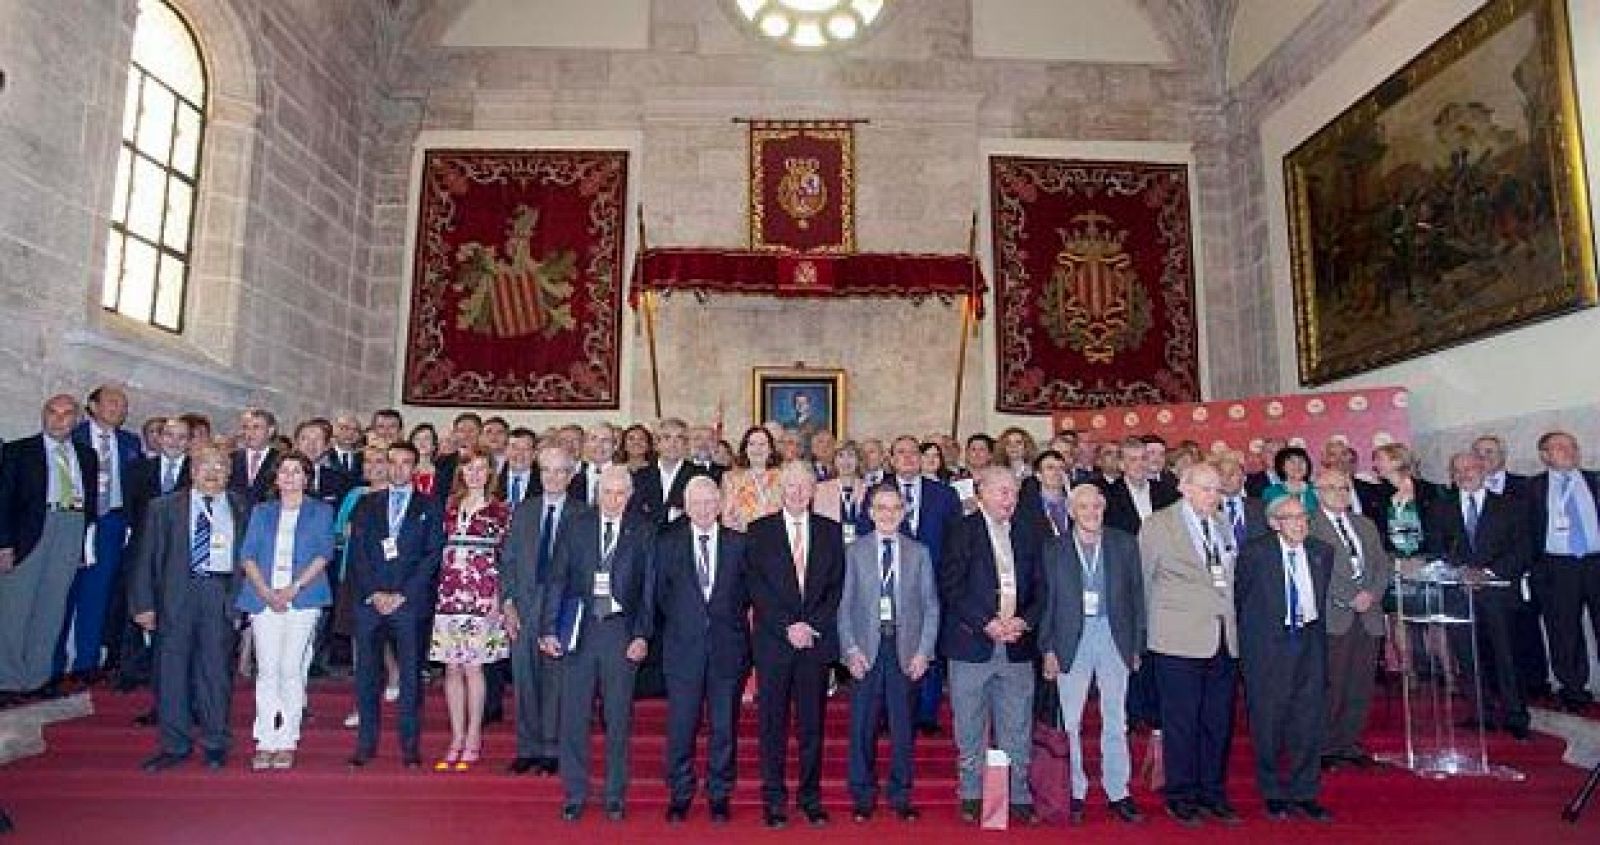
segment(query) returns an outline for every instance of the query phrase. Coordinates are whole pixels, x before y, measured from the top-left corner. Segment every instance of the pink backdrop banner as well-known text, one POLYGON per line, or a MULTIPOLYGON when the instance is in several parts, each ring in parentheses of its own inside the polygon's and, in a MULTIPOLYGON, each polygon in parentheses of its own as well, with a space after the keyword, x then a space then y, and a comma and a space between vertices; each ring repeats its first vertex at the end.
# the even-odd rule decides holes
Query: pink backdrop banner
POLYGON ((1312 451, 1314 458, 1325 441, 1340 437, 1357 450, 1363 467, 1367 466, 1372 447, 1391 442, 1410 442, 1408 392, 1399 386, 1367 389, 1256 397, 1222 401, 1135 406, 1094 410, 1057 412, 1053 417, 1056 431, 1070 427, 1084 437, 1103 442, 1130 435, 1159 434, 1171 445, 1188 438, 1199 442, 1205 451, 1229 448, 1250 453, 1259 451, 1263 438, 1279 437, 1312 451))

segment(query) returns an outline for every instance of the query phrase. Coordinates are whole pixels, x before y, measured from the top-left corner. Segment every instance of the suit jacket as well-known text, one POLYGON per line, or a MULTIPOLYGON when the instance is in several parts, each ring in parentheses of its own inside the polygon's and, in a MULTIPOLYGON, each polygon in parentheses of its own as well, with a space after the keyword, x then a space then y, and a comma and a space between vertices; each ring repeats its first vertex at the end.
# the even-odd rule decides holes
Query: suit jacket
MULTIPOLYGON (((940 647, 945 658, 967 662, 987 662, 993 654, 994 643, 984 631, 985 626, 999 614, 999 577, 985 514, 980 510, 957 521, 948 540, 940 567, 941 632, 940 647)), ((1028 632, 1018 642, 1006 645, 1006 654, 1010 661, 1030 661, 1037 656, 1035 634, 1043 614, 1046 590, 1040 552, 1033 536, 1013 520, 1011 535, 1017 592, 1015 613, 1027 624, 1028 632)))
POLYGON ((1261 498, 1266 488, 1276 482, 1273 476, 1264 471, 1247 474, 1244 489, 1246 494, 1252 498, 1261 498))
MULTIPOLYGON (((1105 525, 1135 535, 1139 533, 1142 522, 1125 478, 1120 478, 1105 489, 1106 500, 1105 525)), ((1161 510, 1178 501, 1181 497, 1177 489, 1159 478, 1150 480, 1148 484, 1153 513, 1161 510)))
POLYGON ((352 485, 364 483, 364 454, 362 449, 358 448, 351 451, 351 466, 348 470, 343 467, 339 453, 336 448, 331 448, 328 452, 327 457, 334 465, 339 467, 346 477, 352 480, 352 485))
MULTIPOLYGON (((35 548, 41 536, 48 508, 49 476, 43 434, 37 434, 7 443, 0 450, 0 549, 14 549, 16 563, 21 564, 35 548)), ((86 520, 93 524, 97 511, 97 487, 98 465, 95 452, 83 444, 72 442, 79 467, 80 485, 84 495, 83 506, 86 520)))
POLYGON ((690 479, 703 473, 698 466, 686 460, 681 463, 669 489, 663 495, 659 466, 656 462, 640 468, 632 473, 633 483, 633 493, 629 501, 629 506, 653 524, 662 527, 685 518, 683 514, 685 488, 690 479), (677 519, 669 519, 672 509, 679 511, 677 519))
MULTIPOLYGON (((1215 587, 1206 561, 1193 542, 1185 517, 1187 506, 1182 504, 1158 511, 1145 521, 1138 534, 1145 589, 1148 626, 1147 647, 1150 651, 1178 657, 1209 658, 1218 652, 1218 619, 1222 622, 1223 636, 1228 654, 1239 656, 1234 599, 1234 555, 1220 551, 1226 584, 1222 589, 1215 587)), ((1219 538, 1226 529, 1226 521, 1219 513, 1212 518, 1213 530, 1219 538)))
POLYGON ((1357 580, 1352 560, 1335 525, 1322 508, 1312 511, 1310 519, 1311 535, 1321 540, 1334 550, 1333 568, 1326 601, 1322 608, 1328 634, 1343 635, 1350 630, 1358 616, 1365 632, 1372 636, 1381 636, 1386 632, 1381 598, 1389 586, 1394 570, 1394 560, 1385 547, 1375 524, 1368 516, 1349 513, 1346 519, 1361 549, 1364 574, 1357 580), (1376 600, 1366 612, 1357 614, 1350 604, 1360 591, 1368 592, 1376 600))
POLYGON ((346 552, 346 572, 357 604, 365 603, 376 592, 397 592, 405 595, 406 605, 420 613, 434 605, 433 580, 441 563, 446 531, 439 498, 412 490, 396 540, 398 556, 395 560, 386 560, 382 543, 389 535, 388 513, 390 490, 372 491, 361 498, 351 517, 346 552))
POLYGON ((434 462, 435 470, 435 479, 432 494, 441 502, 447 501, 457 470, 459 459, 457 453, 452 453, 435 458, 434 462))
MULTIPOLYGON (((1283 548, 1276 534, 1252 540, 1241 550, 1234 581, 1234 592, 1239 631, 1239 651, 1248 672, 1257 667, 1270 669, 1276 655, 1269 646, 1284 629, 1284 620, 1288 614, 1283 548)), ((1335 556, 1334 548, 1314 537, 1307 537, 1303 547, 1314 595, 1301 600, 1321 611, 1327 604, 1326 598, 1335 556)))
POLYGON ((253 484, 248 479, 247 449, 237 449, 231 454, 228 490, 242 494, 252 507, 256 504, 270 497, 275 488, 276 469, 281 457, 276 448, 268 448, 265 452, 253 484))
MULTIPOLYGON (((571 523, 559 531, 552 553, 550 580, 541 612, 541 633, 558 638, 562 598, 590 598, 594 592, 594 577, 601 563, 601 515, 598 509, 588 508, 575 515, 571 523)), ((654 614, 654 592, 653 559, 654 527, 636 515, 625 512, 620 520, 610 567, 610 589, 614 600, 621 605, 631 638, 649 639, 653 633, 654 614)))
POLYGON ((806 584, 801 592, 785 523, 785 510, 751 521, 748 530, 746 586, 754 614, 753 652, 756 665, 780 662, 798 655, 786 636, 789 625, 803 621, 819 634, 809 656, 828 663, 838 658, 837 617, 844 575, 844 552, 839 524, 817 514, 808 514, 809 541, 806 550, 806 584))
MULTIPOLYGON (((897 540, 899 559, 893 594, 896 631, 896 656, 901 670, 908 671, 913 658, 920 654, 931 663, 935 657, 939 627, 940 609, 937 592, 937 575, 926 546, 902 535, 897 540)), ((872 667, 878 657, 881 641, 879 605, 882 590, 881 543, 875 531, 860 537, 846 549, 846 564, 838 617, 838 632, 841 657, 858 650, 872 667)))
MULTIPOLYGON (((543 604, 547 593, 551 572, 547 571, 542 581, 537 570, 539 549, 542 542, 544 500, 542 493, 536 495, 529 493, 514 512, 502 553, 500 570, 502 598, 511 601, 524 625, 533 633, 542 623, 543 604)), ((561 507, 552 543, 570 528, 577 516, 590 508, 581 501, 568 495, 561 507)), ((554 571, 554 548, 552 544, 549 568, 554 571)))
MULTIPOLYGON (((138 436, 119 428, 114 433, 117 462, 117 469, 122 487, 123 507, 125 512, 127 507, 129 472, 133 465, 144 458, 142 442, 138 436)), ((91 440, 91 422, 86 418, 72 429, 70 436, 72 443, 86 447, 98 454, 95 444, 91 440)))
MULTIPOLYGON (((149 611, 156 611, 158 627, 188 618, 191 611, 191 497, 189 489, 179 489, 149 503, 141 529, 136 532, 133 558, 128 577, 128 608, 130 616, 149 611)), ((239 493, 223 493, 233 521, 233 575, 226 586, 230 596, 242 578, 242 552, 249 512, 245 499, 239 493)))
MULTIPOLYGON (((294 528, 292 543, 291 578, 297 578, 319 557, 331 565, 334 561, 334 526, 336 511, 333 506, 308 496, 301 506, 294 528)), ((253 560, 263 578, 270 586, 277 548, 277 533, 282 515, 282 502, 275 499, 259 504, 251 511, 239 560, 253 560)), ((331 588, 325 569, 296 594, 290 606, 296 609, 321 608, 332 604, 331 588)), ((262 613, 267 606, 251 585, 242 578, 235 607, 248 614, 262 613)))
MULTIPOLYGON (((1146 621, 1142 568, 1136 537, 1114 528, 1105 527, 1102 534, 1101 569, 1104 588, 1100 601, 1100 613, 1108 619, 1116 648, 1129 668, 1145 647, 1146 621)), ((1046 603, 1039 630, 1040 652, 1055 654, 1064 672, 1074 664, 1085 621, 1083 601, 1083 565, 1073 536, 1069 534, 1046 539, 1042 552, 1046 586, 1046 603)))
MULTIPOLYGON (((813 511, 834 521, 844 524, 843 490, 840 478, 832 478, 818 483, 813 500, 813 511)), ((857 477, 852 483, 851 495, 856 518, 850 520, 850 525, 859 527, 859 517, 868 511, 868 495, 874 486, 857 477)))
MULTIPOLYGON (((1395 491, 1394 486, 1385 481, 1357 488, 1358 495, 1363 495, 1361 502, 1363 513, 1374 521, 1386 550, 1393 554, 1397 552, 1389 538, 1389 504, 1395 491)), ((1425 540, 1430 530, 1429 522, 1433 513, 1432 502, 1443 495, 1444 488, 1440 485, 1418 478, 1413 481, 1415 498, 1425 540)))
MULTIPOLYGON (((952 530, 952 526, 964 516, 961 503, 952 487, 942 482, 923 476, 919 487, 922 501, 918 504, 918 517, 913 538, 924 544, 935 561, 941 560, 947 536, 952 530)), ((864 536, 874 531, 868 507, 863 507, 859 512, 856 526, 857 536, 864 536)), ((897 477, 891 474, 885 478, 883 483, 892 483, 898 487, 900 483, 897 477)))
POLYGON ((1531 476, 1506 471, 1501 495, 1517 499, 1528 493, 1531 483, 1531 476))
MULTIPOLYGON (((1240 498, 1245 526, 1244 543, 1273 532, 1267 519, 1265 504, 1260 498, 1245 496, 1240 498)), ((1226 496, 1218 507, 1219 515, 1225 523, 1229 521, 1226 496)), ((1238 541, 1236 536, 1230 536, 1229 541, 1235 550, 1242 547, 1243 543, 1238 541)))
POLYGON ((1042 488, 1036 476, 1030 476, 1019 483, 1018 501, 1015 518, 1034 534, 1041 548, 1048 539, 1057 537, 1056 528, 1045 509, 1042 488))
POLYGON ((1532 552, 1524 538, 1529 532, 1525 530, 1525 511, 1517 501, 1486 490, 1475 534, 1469 537, 1462 508, 1461 492, 1454 488, 1450 488, 1432 502, 1424 546, 1430 557, 1437 556, 1455 566, 1490 569, 1499 577, 1515 583, 1531 569, 1532 552))
POLYGON ((718 677, 739 678, 750 662, 749 603, 746 591, 747 539, 743 534, 719 525, 714 528, 716 543, 712 590, 709 602, 705 599, 699 585, 694 529, 689 520, 680 520, 659 534, 655 545, 656 623, 660 630, 664 672, 669 676, 705 671, 718 677))
MULTIPOLYGON (((162 478, 162 456, 142 457, 131 466, 125 479, 124 490, 124 505, 130 525, 136 534, 143 523, 144 514, 151 502, 164 495, 161 488, 162 478)), ((191 462, 186 455, 180 458, 181 463, 175 482, 173 492, 191 487, 191 462)))
POLYGON ((337 509, 347 493, 357 485, 359 477, 347 474, 338 464, 336 454, 330 450, 323 455, 314 468, 313 477, 307 479, 306 495, 311 498, 337 509))
MULTIPOLYGON (((1537 559, 1545 553, 1549 518, 1548 499, 1549 495, 1550 473, 1545 471, 1531 477, 1522 493, 1522 498, 1526 512, 1527 535, 1533 557, 1537 559)), ((1596 500, 1596 511, 1600 514, 1600 472, 1581 470, 1587 486, 1596 500)), ((1589 538, 1592 545, 1596 538, 1589 538)))

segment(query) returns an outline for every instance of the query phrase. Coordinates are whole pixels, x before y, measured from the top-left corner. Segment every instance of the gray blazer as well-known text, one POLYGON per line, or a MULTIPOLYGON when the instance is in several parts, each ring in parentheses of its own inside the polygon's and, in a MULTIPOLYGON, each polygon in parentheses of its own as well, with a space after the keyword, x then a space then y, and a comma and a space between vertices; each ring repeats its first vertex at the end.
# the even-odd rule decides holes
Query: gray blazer
MULTIPOLYGON (((1146 626, 1141 562, 1136 538, 1125 532, 1108 526, 1103 529, 1101 563, 1104 585, 1100 611, 1108 618, 1114 643, 1126 666, 1131 669, 1135 658, 1144 650, 1146 626)), ((1050 537, 1045 542, 1043 556, 1047 590, 1046 606, 1038 634, 1041 653, 1056 655, 1064 672, 1074 664, 1083 629, 1083 571, 1076 544, 1070 534, 1059 537, 1050 537)))
MULTIPOLYGON (((536 631, 543 611, 541 607, 547 584, 537 579, 538 550, 541 540, 544 504, 543 496, 529 494, 515 509, 501 560, 502 598, 511 601, 523 623, 536 631)), ((561 508, 555 534, 559 537, 579 514, 589 510, 589 506, 576 497, 568 495, 561 508)), ((554 537, 552 547, 551 576, 554 568, 554 537)))
MULTIPOLYGON (((923 543, 902 534, 895 538, 899 546, 899 573, 895 581, 895 607, 897 615, 897 653, 902 671, 908 671, 912 658, 919 654, 933 661, 940 624, 940 611, 937 593, 937 579, 927 547, 923 543)), ((875 530, 859 538, 846 548, 844 581, 838 612, 838 627, 841 659, 858 650, 865 656, 870 669, 879 653, 880 635, 878 606, 881 588, 880 540, 875 530)))
POLYGON ((1330 545, 1335 551, 1332 574, 1323 611, 1326 629, 1329 635, 1342 635, 1349 632, 1358 614, 1367 635, 1380 636, 1386 633, 1382 597, 1389 585, 1394 569, 1393 557, 1386 551, 1375 523, 1367 516, 1350 513, 1345 516, 1361 547, 1364 565, 1363 577, 1358 581, 1354 576, 1354 567, 1336 528, 1322 508, 1316 508, 1311 515, 1311 535, 1330 545), (1357 593, 1365 590, 1375 598, 1367 613, 1356 614, 1350 604, 1357 593))
MULTIPOLYGON (((1148 625, 1147 650, 1171 656, 1205 659, 1217 654, 1219 619, 1223 630, 1229 656, 1239 656, 1233 586, 1236 551, 1221 553, 1226 585, 1220 590, 1214 586, 1206 563, 1192 540, 1183 512, 1186 505, 1181 501, 1153 514, 1142 523, 1139 535, 1140 556, 1143 569, 1148 625)), ((1227 539, 1227 545, 1232 546, 1232 536, 1220 515, 1213 515, 1211 523, 1214 536, 1227 539)))

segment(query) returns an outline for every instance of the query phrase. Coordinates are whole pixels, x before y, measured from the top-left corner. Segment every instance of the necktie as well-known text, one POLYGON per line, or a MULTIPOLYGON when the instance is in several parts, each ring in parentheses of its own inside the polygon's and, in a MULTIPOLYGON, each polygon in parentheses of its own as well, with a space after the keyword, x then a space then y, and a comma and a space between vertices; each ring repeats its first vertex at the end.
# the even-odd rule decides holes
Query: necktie
POLYGON ((260 451, 250 451, 249 456, 247 472, 247 480, 250 485, 254 485, 258 473, 263 460, 264 452, 260 451))
POLYGON ((1335 517, 1335 525, 1341 540, 1349 552, 1350 559, 1354 570, 1354 577, 1358 579, 1363 576, 1364 568, 1360 552, 1355 544, 1344 515, 1340 514, 1335 517))
POLYGON ((697 534, 698 547, 696 560, 699 585, 702 595, 708 599, 712 589, 712 582, 709 545, 710 538, 708 534, 697 534))
POLYGON ((204 573, 211 557, 209 551, 212 533, 212 510, 213 496, 202 496, 203 508, 197 516, 195 529, 191 544, 191 573, 198 576, 204 573))
POLYGON ((1228 516, 1235 538, 1237 548, 1242 548, 1245 541, 1245 524, 1239 506, 1238 500, 1230 497, 1226 502, 1228 516))
POLYGON ((400 490, 391 491, 388 514, 389 532, 391 537, 398 536, 404 512, 404 495, 400 490))
POLYGON ((1287 601, 1291 627, 1297 631, 1302 625, 1302 621, 1296 577, 1298 551, 1292 549, 1286 551, 1287 601))
POLYGON ((802 598, 805 590, 806 560, 806 552, 804 528, 804 522, 800 520, 792 520, 791 551, 794 563, 797 580, 802 598))
POLYGON ((893 563, 894 559, 894 547, 893 540, 889 538, 883 538, 882 543, 881 562, 880 595, 893 601, 894 589, 893 563))
POLYGON ((1208 565, 1213 565, 1219 563, 1219 557, 1215 547, 1215 542, 1212 531, 1209 518, 1202 517, 1200 521, 1205 549, 1205 555, 1208 565))
POLYGON ((540 529, 540 540, 537 553, 536 568, 536 577, 539 583, 544 583, 547 579, 550 565, 555 529, 555 523, 556 505, 547 505, 540 529))
POLYGON ((1477 528, 1481 514, 1476 495, 1469 492, 1466 497, 1464 518, 1468 544, 1470 548, 1475 550, 1477 528))
POLYGON ((601 547, 603 568, 609 570, 609 563, 615 548, 615 523, 611 520, 604 520, 603 524, 602 543, 601 547))
POLYGON ((916 505, 914 491, 914 485, 910 483, 903 483, 902 488, 905 511, 902 524, 902 530, 908 533, 914 533, 916 520, 916 505))
POLYGON ((99 464, 99 473, 104 480, 102 494, 97 499, 97 514, 102 517, 112 509, 113 485, 114 454, 112 450, 111 439, 109 432, 100 432, 98 436, 99 445, 97 449, 97 456, 99 464))
POLYGON ((844 523, 849 524, 854 523, 856 518, 856 511, 853 493, 853 487, 847 486, 841 488, 841 512, 844 518, 844 523))
POLYGON ((513 475, 511 479, 511 491, 510 500, 513 505, 518 504, 522 500, 523 484, 523 478, 519 475, 513 475))
POLYGON ((1569 527, 1569 553, 1575 556, 1583 556, 1588 554, 1589 548, 1581 511, 1578 505, 1572 474, 1568 473, 1562 476, 1564 511, 1569 527))
POLYGON ((161 483, 161 491, 163 495, 170 493, 176 486, 176 482, 178 466, 177 461, 172 459, 163 459, 164 466, 164 470, 161 483))
POLYGON ((63 508, 71 507, 78 498, 74 484, 72 468, 66 443, 62 442, 57 444, 54 450, 53 469, 57 487, 56 504, 63 508))
POLYGON ((351 452, 340 452, 340 462, 343 470, 347 473, 354 473, 353 460, 353 456, 351 452))

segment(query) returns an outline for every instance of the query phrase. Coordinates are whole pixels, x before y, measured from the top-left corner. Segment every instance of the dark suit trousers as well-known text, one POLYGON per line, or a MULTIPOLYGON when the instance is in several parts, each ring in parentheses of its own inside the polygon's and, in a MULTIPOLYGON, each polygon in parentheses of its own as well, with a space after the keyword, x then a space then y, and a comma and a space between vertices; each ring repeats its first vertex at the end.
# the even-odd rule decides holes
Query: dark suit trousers
POLYGON ((560 695, 563 667, 562 660, 549 657, 538 651, 536 629, 530 622, 520 638, 511 644, 511 668, 515 691, 516 738, 516 757, 556 759, 559 755, 559 737, 560 695))
POLYGON ((875 804, 878 790, 876 774, 877 746, 877 730, 881 718, 887 717, 891 746, 891 760, 887 789, 889 803, 896 807, 910 804, 913 776, 912 760, 914 736, 912 717, 913 684, 899 664, 895 636, 883 636, 871 669, 852 689, 848 781, 852 799, 857 806, 875 804))
POLYGON ((1150 652, 1154 680, 1160 689, 1165 775, 1164 797, 1168 800, 1220 801, 1225 799, 1225 775, 1233 728, 1233 707, 1237 677, 1237 660, 1227 654, 1225 644, 1219 640, 1218 653, 1211 658, 1189 658, 1150 652))
POLYGON ((77 569, 67 603, 67 616, 58 645, 55 664, 56 675, 66 671, 81 673, 98 669, 101 664, 101 654, 113 589, 117 582, 124 551, 127 526, 126 518, 121 510, 108 512, 97 520, 95 531, 95 566, 77 569), (68 644, 71 639, 71 654, 69 663, 68 644))
POLYGON ((590 614, 580 635, 577 649, 563 656, 560 715, 560 771, 567 803, 582 803, 587 800, 590 783, 590 734, 594 701, 597 687, 601 698, 605 737, 606 774, 604 798, 608 803, 623 801, 628 781, 628 742, 631 736, 632 699, 637 666, 624 656, 631 637, 626 617, 620 614, 601 620, 590 614))
POLYGON ((1327 683, 1327 635, 1320 619, 1296 631, 1279 625, 1269 632, 1261 653, 1243 661, 1249 722, 1258 787, 1264 799, 1299 801, 1316 799, 1320 783, 1320 760, 1327 709, 1325 694, 1327 683), (1280 769, 1280 760, 1286 761, 1286 772, 1280 769))
POLYGON ((1465 674, 1477 673, 1478 689, 1483 698, 1482 709, 1484 716, 1504 723, 1506 727, 1527 728, 1530 718, 1523 696, 1513 640, 1513 620, 1520 603, 1512 587, 1486 587, 1474 593, 1474 601, 1476 644, 1467 639, 1468 628, 1453 625, 1450 630, 1450 644, 1465 674), (1497 702, 1497 709, 1491 707, 1490 700, 1497 702), (1477 646, 1475 663, 1473 645, 1477 646))
POLYGON ((1360 752, 1359 738, 1366 725, 1375 683, 1377 654, 1381 638, 1367 633, 1358 619, 1344 635, 1329 635, 1327 645, 1328 705, 1327 728, 1323 749, 1324 754, 1346 754, 1360 752))
POLYGON ((1138 721, 1156 727, 1161 727, 1162 704, 1160 690, 1150 659, 1150 653, 1146 652, 1140 668, 1130 673, 1125 708, 1126 715, 1129 722, 1138 721))
POLYGON ((945 665, 941 658, 931 661, 927 671, 915 685, 915 722, 917 726, 937 727, 940 706, 943 696, 945 665))
POLYGON ((664 663, 664 677, 668 702, 668 720, 665 765, 670 798, 675 803, 689 803, 697 789, 693 762, 694 748, 703 712, 709 721, 707 781, 706 795, 713 801, 730 799, 736 778, 737 719, 744 680, 743 674, 728 676, 713 673, 702 660, 693 665, 681 665, 668 656, 664 663))
POLYGON ((788 737, 791 711, 796 715, 799 752, 798 802, 802 807, 821 805, 820 780, 822 748, 822 726, 828 673, 832 663, 818 658, 813 650, 796 651, 777 659, 756 665, 763 801, 768 808, 784 808, 789 794, 785 782, 788 737))
POLYGON ((230 738, 228 727, 235 637, 229 579, 216 577, 192 578, 187 586, 189 605, 185 614, 157 614, 157 634, 154 641, 158 720, 161 750, 169 754, 188 755, 192 750, 191 731, 197 719, 201 730, 201 746, 208 751, 227 751, 230 738))
POLYGON ((358 753, 370 756, 376 753, 381 725, 380 697, 384 681, 385 665, 382 652, 386 643, 392 643, 398 666, 400 694, 397 709, 399 745, 402 757, 419 757, 420 701, 419 676, 421 669, 418 642, 421 637, 419 617, 409 601, 388 616, 383 616, 363 601, 355 610, 356 695, 360 722, 357 745, 358 753))
MULTIPOLYGON (((1524 698, 1547 694, 1549 690, 1550 659, 1546 646, 1545 633, 1541 620, 1541 615, 1536 595, 1531 603, 1519 603, 1513 613, 1513 641, 1516 663, 1524 698)), ((1516 589, 1520 592, 1520 584, 1516 589)))
POLYGON ((1582 626, 1583 609, 1587 606, 1597 639, 1600 639, 1600 553, 1581 558, 1545 556, 1544 560, 1546 589, 1540 598, 1550 641, 1550 662, 1563 696, 1584 695, 1589 677, 1589 659, 1582 626))

